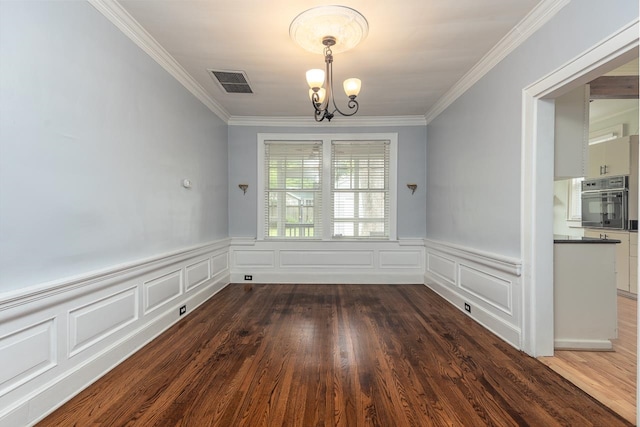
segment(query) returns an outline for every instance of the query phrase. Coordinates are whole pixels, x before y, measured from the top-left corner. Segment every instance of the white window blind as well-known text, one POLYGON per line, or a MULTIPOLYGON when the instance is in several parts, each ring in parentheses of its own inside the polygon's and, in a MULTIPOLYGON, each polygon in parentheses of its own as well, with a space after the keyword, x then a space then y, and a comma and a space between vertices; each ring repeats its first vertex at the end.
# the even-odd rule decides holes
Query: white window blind
POLYGON ((265 189, 264 196, 265 212, 265 238, 285 238, 318 239, 322 238, 322 142, 318 141, 290 142, 265 141, 265 189))
POLYGON ((331 152, 331 210, 332 214, 331 223, 332 234, 333 238, 389 239, 390 200, 389 185, 390 141, 332 141, 331 152))

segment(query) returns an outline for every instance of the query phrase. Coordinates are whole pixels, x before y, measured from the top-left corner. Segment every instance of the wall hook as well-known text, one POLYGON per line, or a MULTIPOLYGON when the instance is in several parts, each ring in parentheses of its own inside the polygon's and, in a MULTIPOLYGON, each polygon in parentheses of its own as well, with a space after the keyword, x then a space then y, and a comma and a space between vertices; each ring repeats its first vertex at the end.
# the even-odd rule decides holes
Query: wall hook
POLYGON ((243 194, 246 194, 248 188, 248 184, 239 184, 239 186, 238 186, 243 192, 243 194))
POLYGON ((415 192, 417 188, 417 184, 407 184, 407 186, 411 191, 412 196, 415 192))

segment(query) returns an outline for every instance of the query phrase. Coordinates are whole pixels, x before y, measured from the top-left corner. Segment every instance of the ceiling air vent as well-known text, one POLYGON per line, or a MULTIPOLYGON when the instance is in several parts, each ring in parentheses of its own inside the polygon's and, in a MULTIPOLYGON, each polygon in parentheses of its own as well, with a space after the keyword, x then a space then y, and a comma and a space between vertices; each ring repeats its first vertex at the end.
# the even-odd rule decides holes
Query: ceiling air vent
POLYGON ((212 70, 208 70, 211 74, 215 82, 219 84, 226 93, 253 93, 246 76, 244 72, 238 71, 212 70))

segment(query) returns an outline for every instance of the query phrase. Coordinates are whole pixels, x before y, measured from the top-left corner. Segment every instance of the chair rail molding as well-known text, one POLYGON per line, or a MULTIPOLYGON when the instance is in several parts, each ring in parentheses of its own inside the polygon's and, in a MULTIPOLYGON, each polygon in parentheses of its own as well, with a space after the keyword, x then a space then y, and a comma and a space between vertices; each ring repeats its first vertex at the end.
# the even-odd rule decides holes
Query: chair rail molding
POLYGON ((179 308, 186 305, 187 315, 229 283, 229 238, 216 241, 44 284, 0 295, 0 358, 3 362, 3 371, 0 377, 0 425, 33 425, 141 348, 171 326, 180 320, 179 308))
POLYGON ((522 315, 521 286, 522 264, 521 260, 453 244, 425 239, 425 284, 462 311, 513 346, 520 349, 522 345, 522 315))

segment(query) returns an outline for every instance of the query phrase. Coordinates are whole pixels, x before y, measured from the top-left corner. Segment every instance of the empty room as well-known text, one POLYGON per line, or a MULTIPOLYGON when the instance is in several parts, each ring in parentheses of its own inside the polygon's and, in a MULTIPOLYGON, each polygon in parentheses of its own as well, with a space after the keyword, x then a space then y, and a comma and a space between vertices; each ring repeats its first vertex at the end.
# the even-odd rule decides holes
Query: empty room
POLYGON ((346 1, 339 3, 237 0, 91 0, 0 1, 0 426, 58 425, 315 426, 635 425, 637 412, 638 34, 637 0, 346 1))

